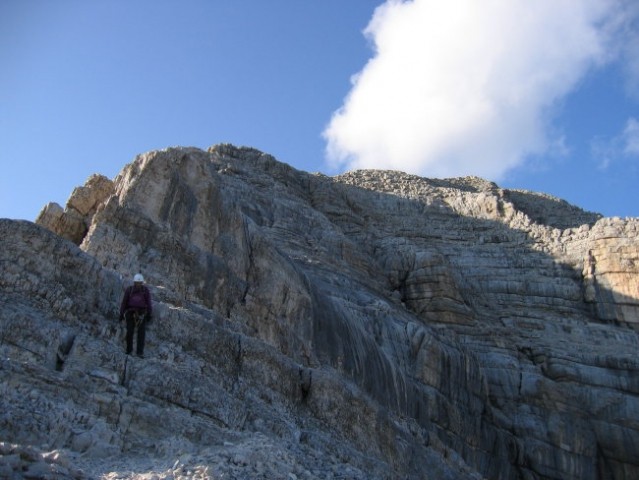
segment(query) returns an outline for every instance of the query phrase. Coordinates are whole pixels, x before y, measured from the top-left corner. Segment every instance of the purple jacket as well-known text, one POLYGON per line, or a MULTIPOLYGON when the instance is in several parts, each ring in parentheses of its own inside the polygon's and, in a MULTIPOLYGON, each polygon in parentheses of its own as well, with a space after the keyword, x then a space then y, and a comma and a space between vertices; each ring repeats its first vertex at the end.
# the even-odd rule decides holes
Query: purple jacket
POLYGON ((138 286, 134 285, 128 287, 125 291, 121 304, 120 311, 120 315, 123 315, 126 310, 131 309, 145 309, 149 315, 152 313, 152 304, 150 291, 146 286, 142 285, 138 286))

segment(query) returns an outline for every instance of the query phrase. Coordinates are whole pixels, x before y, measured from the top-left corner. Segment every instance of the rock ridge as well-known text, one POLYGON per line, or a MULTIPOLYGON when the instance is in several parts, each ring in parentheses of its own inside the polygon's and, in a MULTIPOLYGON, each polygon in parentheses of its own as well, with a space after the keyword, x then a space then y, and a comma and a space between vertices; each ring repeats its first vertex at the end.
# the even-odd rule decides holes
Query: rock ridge
POLYGON ((108 475, 139 458, 151 458, 135 472, 116 478, 265 478, 497 478, 633 478, 639 475, 639 378, 638 219, 603 218, 545 194, 505 189, 479 178, 428 179, 393 171, 360 170, 332 177, 301 172, 256 149, 223 144, 204 150, 180 147, 141 154, 112 180, 95 175, 73 192, 65 208, 47 205, 35 223, 0 220, 4 248, 0 254, 1 339, 0 388, 2 395, 0 469, 17 476, 16 469, 39 468, 53 455, 64 460, 59 478, 108 475), (144 274, 157 301, 156 318, 149 328, 147 360, 129 359, 122 351, 122 327, 115 320, 122 290, 138 270, 144 274), (31 467, 8 459, 22 450, 36 451, 31 467))

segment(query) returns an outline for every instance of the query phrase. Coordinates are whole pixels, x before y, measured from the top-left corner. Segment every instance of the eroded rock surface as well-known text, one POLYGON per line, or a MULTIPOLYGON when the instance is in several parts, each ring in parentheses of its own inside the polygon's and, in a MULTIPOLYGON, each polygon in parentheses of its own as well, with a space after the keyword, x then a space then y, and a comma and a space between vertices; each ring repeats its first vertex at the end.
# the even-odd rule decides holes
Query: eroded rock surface
POLYGON ((602 218, 547 195, 507 190, 478 178, 432 180, 390 171, 356 171, 332 178, 298 171, 254 149, 220 145, 210 149, 176 148, 140 155, 109 184, 73 195, 65 212, 78 211, 84 230, 53 209, 37 221, 57 234, 28 222, 1 221, 0 330, 0 441, 45 453, 62 452, 75 463, 64 466, 70 472, 129 478, 147 474, 162 478, 451 478, 559 478, 566 479, 635 478, 639 475, 639 379, 638 220, 602 218), (117 310, 122 290, 138 270, 144 274, 157 302, 156 318, 149 328, 146 360, 124 356, 117 310))
POLYGON ((70 196, 64 209, 59 204, 52 202, 46 205, 39 214, 36 223, 79 245, 85 236, 92 221, 93 216, 97 210, 113 193, 113 182, 104 176, 95 174, 86 181, 84 186, 76 187, 70 196))

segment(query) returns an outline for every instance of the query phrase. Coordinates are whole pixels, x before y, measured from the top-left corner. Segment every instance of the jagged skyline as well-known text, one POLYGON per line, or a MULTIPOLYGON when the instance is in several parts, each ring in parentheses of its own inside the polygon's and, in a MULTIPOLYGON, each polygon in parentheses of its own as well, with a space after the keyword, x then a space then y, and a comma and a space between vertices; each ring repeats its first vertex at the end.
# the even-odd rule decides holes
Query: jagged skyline
POLYGON ((441 480, 595 478, 638 478, 639 419, 639 333, 639 219, 598 219, 543 196, 500 191, 477 177, 436 181, 389 171, 358 171, 331 178, 297 171, 254 149, 222 145, 212 149, 174 148, 145 154, 125 170, 126 180, 117 185, 103 178, 72 194, 71 208, 34 223, 0 220, 0 353, 0 471, 16 478, 52 478, 50 459, 86 473, 62 478, 176 479, 209 478, 221 479, 266 478, 381 480, 435 478, 441 480), (146 333, 145 359, 126 355, 124 325, 118 322, 121 294, 139 272, 152 292, 153 319, 146 333))
POLYGON ((636 187, 639 176, 639 35, 636 27, 639 8, 627 0, 575 2, 517 2, 481 4, 462 0, 450 3, 431 0, 344 3, 334 0, 302 5, 296 2, 227 1, 180 4, 141 1, 133 5, 65 0, 53 3, 8 0, 0 5, 0 58, 8 73, 0 79, 0 167, 0 217, 33 219, 49 200, 64 204, 71 189, 96 172, 112 177, 138 154, 175 145, 205 147, 224 142, 255 147, 301 170, 333 174, 355 168, 392 168, 426 176, 479 175, 507 188, 527 189, 554 195, 583 208, 610 216, 639 216, 636 187))

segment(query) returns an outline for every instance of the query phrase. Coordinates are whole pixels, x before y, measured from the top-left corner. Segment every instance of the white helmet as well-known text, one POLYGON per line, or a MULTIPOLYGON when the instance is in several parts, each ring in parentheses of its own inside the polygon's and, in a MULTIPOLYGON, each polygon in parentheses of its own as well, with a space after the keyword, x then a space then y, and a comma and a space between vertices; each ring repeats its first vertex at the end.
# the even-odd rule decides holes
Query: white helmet
POLYGON ((144 278, 141 273, 140 275, 139 273, 137 274, 135 274, 134 279, 133 279, 135 283, 142 283, 144 282, 144 278))

